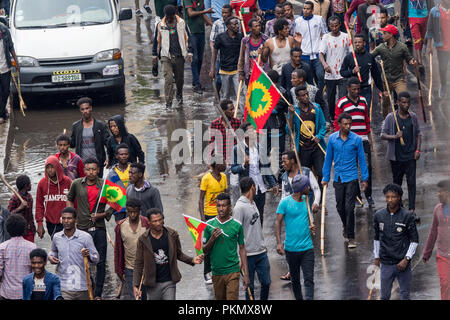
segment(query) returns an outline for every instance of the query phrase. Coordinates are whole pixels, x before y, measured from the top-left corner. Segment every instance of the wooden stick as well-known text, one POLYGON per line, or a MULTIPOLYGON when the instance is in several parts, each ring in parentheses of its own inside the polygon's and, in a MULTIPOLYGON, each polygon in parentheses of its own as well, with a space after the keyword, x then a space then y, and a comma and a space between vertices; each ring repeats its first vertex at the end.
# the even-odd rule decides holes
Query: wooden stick
POLYGON ((89 266, 88 257, 84 256, 83 257, 85 270, 87 286, 88 288, 89 298, 90 300, 94 300, 92 285, 90 277, 90 273, 89 266))
POLYGON ((374 94, 373 95, 374 87, 374 83, 372 80, 371 87, 372 97, 370 105, 370 109, 369 114, 370 124, 372 121, 372 116, 373 102, 374 98, 373 100, 374 94))
POLYGON ((238 89, 237 96, 236 104, 234 114, 234 118, 238 117, 237 116, 238 109, 239 105, 239 101, 242 87, 243 83, 242 79, 239 83, 238 89))
POLYGON ((107 238, 111 245, 112 245, 112 246, 114 250, 115 246, 107 230, 106 232, 107 238))
POLYGON ((433 68, 432 55, 431 52, 429 56, 430 74, 430 81, 429 92, 428 101, 428 105, 431 106, 432 100, 432 95, 433 73, 433 68))
POLYGON ((19 80, 17 81, 14 73, 12 71, 11 74, 12 78, 17 90, 20 103, 20 110, 24 117, 25 117, 24 109, 26 109, 27 108, 21 94, 20 83, 20 77, 19 75, 19 80))
POLYGON ((425 124, 427 121, 426 116, 424 103, 423 100, 423 96, 421 87, 420 82, 419 73, 417 65, 414 66, 417 83, 419 94, 419 104, 422 110, 423 117, 425 124))
POLYGON ((371 300, 372 293, 375 285, 376 280, 376 276, 379 268, 377 267, 375 271, 374 278, 373 276, 372 284, 371 288, 369 292, 368 299, 366 300, 371 300))
MULTIPOLYGON (((398 131, 400 131, 400 128, 398 122, 394 105, 391 95, 391 94, 388 82, 386 76, 384 68, 384 64, 383 60, 380 60, 380 64, 382 71, 383 79, 385 83, 386 89, 388 93, 389 98, 393 114, 396 125, 398 131)), ((402 146, 405 146, 405 141, 404 143, 403 137, 400 137, 400 142, 402 146)))
POLYGON ((245 25, 243 19, 243 17, 241 11, 242 5, 246 2, 242 2, 244 3, 242 4, 240 9, 239 10, 239 15, 242 28, 242 32, 243 32, 245 38, 247 35, 245 29, 245 25))
MULTIPOLYGON (((357 61, 354 47, 352 39, 352 36, 349 29, 348 25, 346 21, 344 21, 345 27, 347 31, 348 36, 349 34, 349 39, 350 45, 352 49, 352 53, 355 64, 355 66, 359 68, 359 66, 358 61, 357 61)), ((362 80, 360 72, 358 70, 358 73, 357 73, 359 81, 362 83, 362 80)))
POLYGON ((323 188, 322 201, 321 224, 321 254, 323 257, 324 253, 324 235, 325 217, 325 210, 326 192, 327 186, 326 184, 323 188))
POLYGON ((17 191, 6 181, 5 177, 1 174, 0 173, 0 178, 9 190, 15 194, 19 199, 22 203, 24 203, 26 202, 21 196, 18 191, 17 191))
MULTIPOLYGON (((247 292, 249 296, 250 301, 251 300, 255 300, 254 299, 251 292, 250 287, 247 287, 247 292)), ((240 272, 243 278, 245 275, 245 274, 241 268, 240 271, 240 272)))
MULTIPOLYGON (((294 149, 298 166, 299 166, 300 173, 303 174, 303 172, 300 160, 298 154, 295 139, 293 132, 286 114, 285 113, 285 118, 286 118, 290 134, 294 149)), ((308 211, 309 222, 309 226, 311 227, 314 226, 314 219, 311 213, 311 210, 309 204, 308 196, 306 196, 306 203, 308 211)), ((312 234, 315 235, 315 233, 312 234)))
POLYGON ((362 205, 363 205, 363 203, 361 199, 357 196, 356 197, 357 201, 362 205))
MULTIPOLYGON (((142 292, 141 292, 144 279, 144 270, 142 271, 143 273, 141 277, 139 288, 140 289, 138 289, 141 294, 142 297, 142 292)), ((136 299, 137 300, 141 299, 140 298, 140 297, 136 299)))

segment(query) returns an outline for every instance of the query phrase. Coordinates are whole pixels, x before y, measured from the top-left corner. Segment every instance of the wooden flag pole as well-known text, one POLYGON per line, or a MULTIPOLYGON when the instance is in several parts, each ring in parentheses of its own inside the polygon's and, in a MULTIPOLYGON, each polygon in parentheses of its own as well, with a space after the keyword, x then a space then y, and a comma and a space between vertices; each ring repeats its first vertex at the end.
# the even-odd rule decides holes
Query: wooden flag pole
POLYGON ((137 297, 136 300, 139 300, 142 295, 142 292, 141 292, 144 279, 144 270, 142 271, 143 273, 141 277, 140 284, 138 289, 141 295, 138 299, 137 297))
POLYGON ((239 16, 242 28, 242 32, 243 32, 245 38, 247 35, 245 30, 245 26, 242 14, 241 12, 242 6, 245 2, 243 2, 239 10, 239 16))
POLYGON ((243 83, 242 79, 239 83, 237 97, 235 109, 234 114, 234 118, 238 117, 237 116, 238 109, 239 105, 240 96, 243 83))
POLYGON ((423 96, 420 81, 418 68, 416 65, 414 66, 417 83, 417 85, 419 93, 419 104, 422 110, 423 118, 423 119, 425 123, 427 122, 425 110, 425 106, 423 100, 423 96))
POLYGON ((324 253, 324 236, 325 218, 325 210, 326 192, 327 186, 326 184, 323 188, 322 201, 321 224, 321 254, 323 257, 324 253))
POLYGON ((87 286, 88 288, 89 298, 90 300, 94 300, 93 291, 92 285, 90 277, 90 273, 89 266, 88 257, 84 256, 83 257, 84 265, 86 277, 87 286))
MULTIPOLYGON (((251 292, 250 287, 247 287, 247 292, 249 296, 250 301, 251 300, 255 300, 254 299, 251 292)), ((243 278, 245 275, 242 269, 240 269, 240 272, 243 278)))
MULTIPOLYGON (((382 71, 383 79, 385 83, 386 88, 390 102, 394 118, 398 132, 400 129, 398 122, 394 105, 391 95, 391 94, 388 82, 386 76, 384 68, 384 64, 383 60, 380 60, 380 64, 382 71)), ((402 137, 400 137, 400 142, 402 146, 405 146, 405 143, 402 137)))
POLYGON ((368 299, 366 300, 371 300, 372 293, 375 285, 376 280, 376 276, 379 268, 376 268, 374 276, 372 281, 372 285, 369 292, 368 299))
POLYGON ((429 58, 430 76, 429 97, 428 95, 428 105, 431 106, 432 100, 432 95, 433 73, 433 68, 432 55, 430 52, 429 58))

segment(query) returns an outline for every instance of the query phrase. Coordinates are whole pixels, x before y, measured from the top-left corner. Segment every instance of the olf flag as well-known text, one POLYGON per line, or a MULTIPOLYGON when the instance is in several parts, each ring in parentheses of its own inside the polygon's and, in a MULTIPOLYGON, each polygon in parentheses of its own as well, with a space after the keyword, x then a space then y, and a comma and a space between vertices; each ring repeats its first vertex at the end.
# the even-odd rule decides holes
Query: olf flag
POLYGON ((108 177, 105 181, 100 200, 100 203, 106 203, 116 211, 118 212, 122 212, 126 210, 126 189, 121 186, 117 184, 114 178, 117 177, 120 181, 120 179, 116 174, 116 176, 108 177))
POLYGON ((189 216, 183 215, 194 242, 194 246, 197 253, 197 255, 199 255, 203 254, 202 243, 202 234, 204 229, 208 226, 206 223, 194 218, 189 216))
POLYGON ((280 94, 278 90, 267 75, 257 63, 253 63, 245 104, 244 122, 250 122, 255 128, 259 132, 264 126, 277 103, 280 97, 280 94))

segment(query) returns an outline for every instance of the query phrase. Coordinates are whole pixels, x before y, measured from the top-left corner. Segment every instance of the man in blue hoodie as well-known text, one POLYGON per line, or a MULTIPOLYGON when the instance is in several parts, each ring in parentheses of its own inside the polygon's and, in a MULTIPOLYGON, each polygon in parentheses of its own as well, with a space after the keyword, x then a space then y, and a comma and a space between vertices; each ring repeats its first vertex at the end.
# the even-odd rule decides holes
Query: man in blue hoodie
POLYGON ((59 276, 45 270, 47 262, 47 254, 45 250, 40 248, 37 248, 30 252, 31 267, 33 272, 27 275, 23 279, 23 300, 63 300, 61 292, 61 286, 59 276))

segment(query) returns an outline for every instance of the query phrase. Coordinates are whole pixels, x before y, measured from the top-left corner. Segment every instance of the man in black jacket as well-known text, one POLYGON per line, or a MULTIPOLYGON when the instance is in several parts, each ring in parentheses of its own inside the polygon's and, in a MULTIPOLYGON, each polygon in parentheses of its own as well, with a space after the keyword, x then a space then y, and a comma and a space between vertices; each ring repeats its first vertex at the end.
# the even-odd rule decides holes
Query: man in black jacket
POLYGON ((353 54, 351 52, 345 57, 339 73, 345 78, 355 77, 359 71, 362 79, 361 86, 360 95, 366 99, 368 105, 370 106, 372 95, 371 85, 368 82, 370 74, 376 86, 382 93, 384 90, 381 74, 378 64, 373 56, 365 50, 366 40, 364 34, 356 34, 354 38, 355 55, 359 67, 356 66, 354 61, 353 54))
POLYGON ((419 240, 414 218, 410 212, 402 207, 402 196, 403 192, 400 186, 395 184, 389 184, 384 188, 383 192, 386 198, 387 207, 376 212, 374 219, 374 228, 375 232, 374 241, 374 264, 380 267, 381 287, 381 300, 389 300, 390 298, 393 283, 396 277, 399 283, 401 298, 403 300, 409 300, 410 295, 411 273, 411 260, 417 248, 419 240))
POLYGON ((76 101, 82 116, 82 119, 72 124, 71 148, 76 148, 76 153, 81 157, 84 163, 89 158, 94 158, 99 162, 100 166, 99 177, 103 177, 103 169, 107 162, 107 159, 105 149, 110 134, 105 124, 101 121, 94 119, 92 115, 92 98, 84 97, 76 101))

